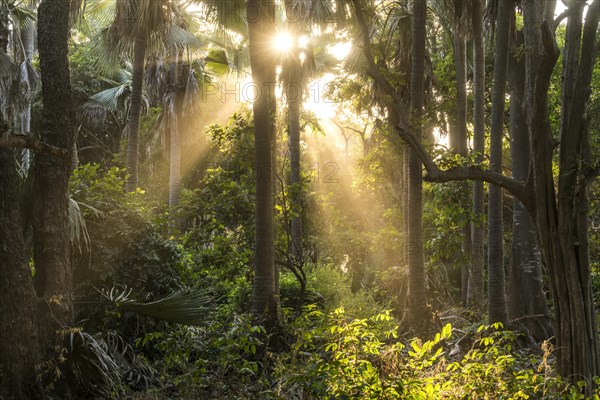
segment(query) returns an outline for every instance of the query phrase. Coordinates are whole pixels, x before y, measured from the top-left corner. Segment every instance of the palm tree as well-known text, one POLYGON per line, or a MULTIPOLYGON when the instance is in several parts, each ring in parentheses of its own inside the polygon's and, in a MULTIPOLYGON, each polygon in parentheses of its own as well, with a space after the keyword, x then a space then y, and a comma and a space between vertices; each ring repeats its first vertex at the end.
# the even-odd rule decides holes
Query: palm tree
POLYGON ((250 60, 253 81, 258 91, 255 95, 253 107, 255 140, 256 198, 255 212, 256 226, 253 302, 253 313, 256 318, 266 318, 267 330, 271 331, 277 326, 278 312, 278 300, 276 294, 274 257, 273 200, 273 163, 274 119, 275 115, 274 102, 275 67, 272 41, 275 31, 273 11, 270 2, 263 0, 247 0, 247 10, 251 16, 248 20, 248 32, 250 51, 250 60))
MULTIPOLYGON (((309 77, 316 72, 315 53, 313 46, 314 37, 311 31, 314 25, 324 27, 332 12, 329 7, 329 2, 312 1, 285 0, 285 10, 288 34, 292 37, 292 46, 284 55, 281 75, 285 90, 288 107, 288 123, 290 166, 290 184, 294 189, 292 194, 291 205, 293 216, 290 223, 290 251, 293 262, 300 265, 303 263, 302 256, 302 218, 303 190, 301 184, 300 143, 300 127, 301 107, 309 77), (299 44, 303 36, 307 39, 304 45, 299 44)), ((327 65, 326 59, 323 64, 327 65)))
MULTIPOLYGON (((471 6, 470 1, 462 0, 437 0, 433 4, 436 11, 441 20, 451 30, 454 50, 454 62, 456 74, 456 110, 455 129, 451 130, 450 141, 450 146, 453 152, 463 157, 467 157, 468 153, 467 126, 467 40, 471 30, 470 18, 471 6)), ((471 244, 471 236, 470 225, 467 221, 463 226, 463 246, 464 260, 470 260, 471 244)), ((461 269, 462 293, 462 303, 466 306, 467 298, 469 269, 463 260, 461 269)), ((469 192, 468 183, 462 183, 465 197, 468 198, 469 192)))
MULTIPOLYGON (((474 94, 473 149, 476 155, 476 160, 480 164, 483 160, 485 137, 485 53, 483 23, 484 0, 473 0, 471 14, 473 34, 473 90, 474 94)), ((467 306, 474 308, 480 308, 483 304, 484 268, 484 230, 483 225, 480 221, 484 213, 484 187, 482 181, 474 181, 473 186, 473 203, 472 208, 474 219, 471 223, 471 260, 468 277, 467 298, 467 306)))
POLYGON ((302 51, 298 42, 302 33, 301 22, 308 20, 307 10, 302 9, 302 5, 293 0, 286 0, 285 6, 288 30, 293 40, 293 44, 282 66, 282 74, 286 91, 286 98, 288 106, 288 123, 290 166, 290 185, 298 193, 293 193, 290 201, 292 213, 290 229, 290 236, 291 240, 290 247, 293 262, 302 263, 302 201, 300 151, 300 117, 303 94, 307 73, 300 58, 302 51))
POLYGON ((114 14, 114 18, 110 26, 106 27, 92 21, 87 29, 95 32, 99 38, 95 44, 103 66, 107 71, 111 71, 121 55, 133 50, 133 67, 130 86, 128 127, 127 158, 128 178, 126 184, 126 191, 134 191, 138 185, 139 141, 138 139, 140 118, 143 107, 147 102, 144 97, 143 89, 146 56, 150 51, 154 55, 174 51, 171 49, 197 49, 200 45, 200 40, 190 32, 197 27, 196 21, 183 8, 187 3, 181 1, 155 0, 118 0, 114 3, 105 4, 107 0, 95 0, 88 13, 92 18, 98 14, 102 16, 101 21, 106 19, 106 15, 114 14))
MULTIPOLYGON (((102 125, 110 112, 116 119, 127 119, 131 105, 132 89, 132 63, 125 63, 125 67, 117 70, 113 77, 100 77, 98 78, 112 86, 89 97, 89 99, 79 107, 78 113, 83 120, 95 126, 102 125)), ((150 100, 146 94, 142 92, 142 101, 146 109, 150 107, 150 100)))
POLYGON ((117 0, 115 8, 115 17, 110 27, 106 30, 109 49, 115 52, 123 52, 133 47, 133 67, 131 103, 129 113, 127 153, 127 169, 128 175, 126 186, 128 192, 135 191, 138 185, 138 169, 139 147, 138 139, 140 119, 142 107, 142 91, 146 53, 148 46, 148 40, 155 35, 163 38, 171 26, 172 14, 174 3, 167 0, 117 0))
MULTIPOLYGON (((502 173, 502 160, 503 154, 502 147, 504 127, 505 96, 509 54, 509 47, 512 18, 514 11, 514 0, 497 1, 497 9, 494 68, 492 100, 492 108, 490 142, 490 169, 495 172, 502 173)), ((502 188, 491 183, 489 190, 488 221, 488 311, 489 323, 500 322, 506 325, 508 321, 505 288, 504 258, 503 245, 502 188)))
POLYGON ((158 60, 151 64, 151 73, 147 75, 147 85, 150 90, 156 88, 156 95, 160 98, 161 112, 157 121, 156 134, 169 138, 169 207, 171 214, 170 223, 171 228, 175 228, 177 224, 174 214, 180 196, 181 174, 181 152, 182 140, 196 127, 195 120, 201 110, 197 107, 200 93, 205 85, 210 79, 210 73, 205 69, 205 65, 197 60, 189 62, 184 62, 182 53, 176 50, 172 56, 168 72, 156 73, 159 68, 156 64, 164 65, 162 61, 158 60), (201 77, 196 76, 198 71, 201 77))
MULTIPOLYGON (((409 301, 409 320, 418 327, 426 321, 425 270, 423 258, 423 232, 422 175, 422 167, 421 162, 417 155, 411 149, 409 157, 409 221, 408 244, 408 264, 409 272, 408 283, 410 296, 409 301)), ((427 13, 426 0, 415 0, 413 4, 412 25, 412 59, 410 89, 410 107, 412 123, 417 140, 421 140, 423 129, 423 120, 424 90, 426 29, 427 13)))
MULTIPOLYGON (((56 333, 66 326, 73 325, 73 298, 68 186, 71 169, 71 158, 58 161, 52 156, 40 153, 36 156, 33 169, 34 181, 32 215, 33 237, 33 257, 36 271, 34 283, 37 295, 43 299, 46 307, 39 317, 39 331, 45 359, 52 359, 56 355, 55 348, 62 345, 63 336, 56 333)), ((42 100, 43 106, 41 139, 48 144, 61 148, 70 153, 75 141, 75 112, 72 101, 68 55, 68 39, 71 27, 72 11, 77 2, 59 2, 43 0, 39 6, 38 29, 38 40, 42 88, 42 100)), ((64 373, 62 381, 67 385, 72 374, 64 373)))

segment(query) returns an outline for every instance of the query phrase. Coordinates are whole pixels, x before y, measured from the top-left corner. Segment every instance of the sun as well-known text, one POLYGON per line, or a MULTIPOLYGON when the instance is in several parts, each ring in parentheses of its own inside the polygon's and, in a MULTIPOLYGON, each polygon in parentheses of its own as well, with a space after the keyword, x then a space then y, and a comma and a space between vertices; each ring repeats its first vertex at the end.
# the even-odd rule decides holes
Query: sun
POLYGON ((280 52, 286 52, 290 51, 293 46, 294 42, 293 38, 289 33, 285 32, 280 32, 274 37, 273 44, 276 50, 280 52))

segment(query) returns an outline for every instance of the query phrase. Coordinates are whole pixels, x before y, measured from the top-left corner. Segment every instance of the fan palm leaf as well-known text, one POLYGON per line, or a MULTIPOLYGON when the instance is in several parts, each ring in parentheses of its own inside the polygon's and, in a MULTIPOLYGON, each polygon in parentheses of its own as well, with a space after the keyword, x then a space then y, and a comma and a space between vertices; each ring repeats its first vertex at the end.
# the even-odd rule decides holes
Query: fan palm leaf
POLYGON ((212 293, 208 290, 204 289, 176 291, 165 297, 155 301, 147 302, 137 301, 130 298, 131 290, 124 290, 120 291, 113 288, 109 291, 101 292, 104 297, 123 309, 147 316, 175 323, 192 326, 202 325, 206 320, 207 314, 212 310, 215 299, 212 293))

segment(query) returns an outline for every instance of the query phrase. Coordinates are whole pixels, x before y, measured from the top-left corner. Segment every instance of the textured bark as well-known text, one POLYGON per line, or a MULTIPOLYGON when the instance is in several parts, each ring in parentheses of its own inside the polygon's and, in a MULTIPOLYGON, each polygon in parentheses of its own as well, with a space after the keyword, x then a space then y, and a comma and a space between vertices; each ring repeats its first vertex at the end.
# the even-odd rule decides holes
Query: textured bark
POLYGON ((37 297, 34 290, 31 274, 27 261, 19 207, 18 182, 13 150, 0 149, 0 211, 0 338, 0 398, 36 398, 42 392, 37 377, 36 366, 40 360, 36 312, 37 297))
MULTIPOLYGON (((422 180, 422 165, 419 157, 411 148, 408 167, 409 177, 409 209, 408 256, 408 284, 409 288, 408 321, 418 328, 427 320, 425 286, 425 270, 423 258, 423 227, 422 180)), ((425 64, 426 20, 426 0, 415 0, 413 4, 412 27, 412 58, 410 92, 411 97, 410 106, 412 121, 412 126, 415 132, 416 140, 420 141, 422 137, 423 127, 424 80, 425 64)))
POLYGON ((273 214, 273 167, 272 141, 274 137, 272 105, 272 96, 275 79, 275 67, 273 63, 274 57, 271 53, 271 36, 274 31, 274 26, 268 2, 264 0, 249 0, 247 4, 250 51, 250 59, 253 81, 257 90, 253 106, 255 143, 256 193, 255 217, 256 221, 256 234, 254 276, 253 299, 253 313, 256 318, 267 318, 267 329, 273 329, 277 322, 277 301, 275 283, 273 214))
MULTIPOLYGON (((39 341, 37 321, 37 299, 27 260, 25 243, 23 237, 21 215, 19 205, 19 185, 14 152, 9 149, 0 148, 0 324, 0 385, 0 398, 35 398, 41 394, 41 387, 37 379, 37 365, 41 360, 39 349, 39 341)), ((0 51, 6 52, 8 45, 8 15, 2 14, 0 18, 0 51)), ((9 130, 6 122, 0 112, 0 138, 9 130)))
MULTIPOLYGON (((473 81, 474 103, 474 116, 473 151, 478 153, 477 161, 482 163, 483 159, 485 138, 485 56, 483 22, 483 0, 474 0, 472 10, 473 44, 473 56, 474 72, 473 81)), ((484 269, 484 242, 485 236, 483 224, 479 222, 482 218, 484 213, 484 191, 483 182, 476 180, 473 184, 473 201, 472 210, 476 220, 471 223, 471 264, 469 270, 467 297, 467 305, 472 308, 479 309, 483 304, 484 269)))
MULTIPOLYGON (((511 24, 511 16, 514 12, 514 0, 498 1, 498 10, 494 65, 494 81, 492 97, 492 108, 490 142, 490 169, 498 173, 502 173, 502 148, 504 125, 505 96, 507 75, 511 24)), ((506 326, 508 322, 505 288, 504 256, 503 245, 502 188, 496 185, 490 185, 489 192, 488 219, 488 317, 490 323, 501 322, 506 326)))
MULTIPOLYGON (((535 235, 535 230, 529 212, 518 199, 513 198, 513 216, 512 257, 508 280, 508 313, 511 320, 519 320, 532 334, 535 339, 541 341, 553 336, 548 307, 543 287, 542 265, 535 235)), ((529 131, 522 110, 522 103, 525 80, 525 63, 523 58, 517 59, 513 54, 510 59, 509 75, 510 93, 510 128, 512 173, 515 180, 525 183, 529 175, 530 157, 530 149, 529 131)), ((522 38, 519 34, 520 40, 515 46, 522 45, 522 38)))
MULTIPOLYGON (((582 169, 577 164, 559 171, 563 179, 575 177, 581 189, 574 193, 576 186, 571 186, 571 192, 564 192, 557 198, 569 200, 567 193, 576 194, 570 201, 562 202, 557 201, 552 162, 554 144, 549 121, 548 96, 550 81, 559 53, 549 21, 542 21, 544 1, 538 0, 521 0, 524 17, 526 76, 524 111, 531 138, 531 165, 529 177, 526 185, 496 172, 476 167, 459 167, 441 171, 402 116, 406 114, 401 97, 377 67, 370 45, 368 28, 359 0, 353 0, 357 23, 360 29, 363 53, 365 57, 367 73, 390 97, 401 118, 396 130, 427 169, 426 179, 435 182, 444 182, 460 180, 479 180, 498 185, 510 192, 526 206, 534 219, 543 261, 548 270, 551 294, 555 306, 557 367, 560 374, 573 382, 583 379, 593 383, 591 378, 598 375, 598 343, 591 287, 586 225, 581 221, 587 218, 586 182, 593 174, 585 173, 590 167, 584 164, 582 169), (573 209, 571 214, 564 211, 569 208, 573 209), (573 229, 564 229, 570 225, 573 229)), ((590 150, 583 118, 589 97, 592 72, 596 56, 596 33, 600 11, 600 0, 593 0, 586 15, 582 48, 575 95, 570 106, 569 140, 560 144, 569 146, 570 152, 578 152, 584 161, 590 159, 590 150)), ((585 388, 590 394, 593 390, 593 384, 585 388)), ((570 153, 561 153, 561 158, 570 153)))
POLYGON ((142 104, 142 89, 143 83, 145 58, 147 43, 147 38, 144 30, 140 30, 136 36, 134 44, 134 51, 132 81, 132 87, 128 127, 127 158, 127 169, 128 177, 126 183, 126 191, 129 192, 135 191, 138 186, 139 133, 142 104))
MULTIPOLYGON (((529 49, 526 55, 525 113, 532 141, 533 174, 531 181, 535 198, 534 207, 530 209, 535 221, 541 253, 548 273, 552 298, 555 305, 555 322, 557 357, 557 369, 560 374, 573 381, 585 379, 592 383, 591 377, 599 373, 598 346, 587 244, 587 223, 582 223, 581 215, 587 213, 586 206, 587 183, 579 162, 589 151, 583 123, 586 106, 589 98, 592 71, 596 57, 596 33, 600 11, 600 2, 596 0, 590 5, 586 17, 579 61, 576 70, 567 69, 566 74, 577 74, 570 101, 564 101, 568 93, 563 94, 563 111, 567 108, 568 121, 561 123, 560 171, 557 194, 552 170, 553 144, 549 121, 548 96, 551 75, 559 55, 554 35, 547 21, 541 21, 542 2, 538 0, 523 0, 524 19, 531 22, 524 26, 525 47, 529 49)), ((564 52, 568 55, 578 50, 571 48, 564 52)), ((590 395, 594 385, 589 385, 586 390, 590 395)), ((570 41, 570 46, 575 46, 576 41, 570 41)), ((570 76, 563 81, 569 82, 570 76)), ((562 89, 568 91, 568 85, 562 89)))
MULTIPOLYGON (((35 288, 44 305, 40 316, 39 329, 45 359, 56 358, 56 347, 62 348, 61 329, 73 323, 72 269, 70 255, 70 245, 68 203, 68 181, 70 173, 70 158, 63 159, 42 153, 37 155, 33 171, 34 177, 32 220, 33 231, 35 275, 35 288)), ((71 97, 70 75, 68 62, 69 10, 69 2, 43 0, 39 8, 38 33, 42 87, 42 98, 43 106, 41 139, 50 145, 62 148, 70 153, 74 139, 74 110, 71 97)), ((68 387, 61 395, 68 396, 68 387)))

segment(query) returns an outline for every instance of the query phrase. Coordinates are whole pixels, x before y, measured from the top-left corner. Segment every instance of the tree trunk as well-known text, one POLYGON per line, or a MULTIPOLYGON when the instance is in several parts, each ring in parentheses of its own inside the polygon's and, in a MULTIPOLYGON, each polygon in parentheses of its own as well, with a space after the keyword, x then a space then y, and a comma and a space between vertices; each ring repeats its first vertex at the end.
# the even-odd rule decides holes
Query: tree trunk
POLYGON ((256 319, 266 318, 267 329, 271 330, 277 325, 278 307, 278 302, 275 289, 273 211, 273 166, 272 143, 275 133, 273 129, 272 101, 271 97, 275 81, 275 68, 272 64, 274 57, 271 53, 271 36, 274 31, 274 26, 269 5, 265 0, 249 0, 247 4, 249 41, 250 45, 250 60, 254 85, 257 90, 253 105, 255 142, 256 196, 255 214, 256 224, 255 263, 254 267, 253 312, 256 319))
POLYGON ((142 92, 145 62, 145 58, 147 43, 146 31, 140 30, 136 36, 134 44, 134 51, 132 81, 131 103, 130 104, 128 130, 127 155, 127 169, 128 177, 126 183, 126 191, 131 192, 136 190, 138 186, 138 169, 139 147, 138 137, 142 106, 142 92))
MULTIPOLYGON (((531 212, 535 221, 542 258, 548 270, 550 290, 555 307, 557 364, 559 374, 572 381, 586 380, 593 383, 592 377, 599 374, 598 342, 592 294, 587 237, 587 210, 587 181, 585 164, 582 169, 579 160, 587 158, 589 147, 583 123, 587 102, 589 98, 591 77, 596 57, 596 33, 600 11, 600 1, 596 0, 590 5, 586 16, 578 66, 575 70, 569 69, 564 73, 577 75, 569 101, 563 93, 562 109, 568 108, 568 123, 561 123, 561 142, 559 180, 557 194, 553 174, 553 141, 549 122, 548 93, 551 76, 559 54, 554 35, 547 21, 541 21, 540 12, 543 2, 536 0, 523 0, 524 28, 526 55, 525 113, 532 140, 533 175, 530 180, 533 188, 534 202, 531 212)), ((592 394, 594 384, 590 384, 586 389, 587 394, 592 394)), ((568 57, 576 49, 571 48, 565 52, 568 57)), ((575 46, 576 41, 570 41, 570 46, 575 46)))
MULTIPOLYGON (((410 148, 406 143, 402 142, 402 177, 401 196, 402 218, 401 222, 402 224, 402 236, 404 245, 402 251, 402 265, 408 265, 409 241, 409 216, 410 212, 409 205, 409 178, 410 174, 409 170, 410 158, 410 148)), ((394 107, 394 112, 396 112, 394 107)))
POLYGON ((295 94, 288 91, 288 95, 293 97, 288 99, 289 125, 289 138, 290 160, 291 173, 290 174, 290 183, 295 188, 292 193, 291 204, 291 208, 293 212, 293 216, 291 220, 291 242, 292 256, 297 262, 302 263, 302 190, 300 156, 300 115, 301 99, 300 88, 298 84, 294 84, 295 90, 293 88, 291 92, 296 92, 295 94))
MULTIPOLYGON (((0 339, 0 398, 34 398, 41 395, 41 387, 37 377, 37 366, 41 360, 39 349, 39 341, 37 321, 37 300, 27 260, 25 243, 23 237, 21 215, 19 207, 19 185, 14 154, 13 150, 0 148, 0 212, 0 339)), ((8 16, 3 14, 0 18, 0 51, 6 52, 8 44, 8 16)), ((1 112, 0 115, 0 131, 6 132, 8 127, 1 112)))
MULTIPOLYGON (((550 323, 548 307, 543 287, 543 277, 540 256, 535 237, 535 230, 529 212, 517 198, 513 198, 513 217, 512 260, 509 272, 508 303, 508 312, 511 320, 520 319, 536 340, 541 341, 553 336, 552 329, 550 323)), ((525 63, 523 59, 517 60, 513 55, 510 59, 509 75, 510 91, 510 117, 511 157, 513 178, 520 182, 525 183, 528 177, 530 161, 530 144, 528 127, 522 112, 522 103, 525 80, 525 63)), ((522 37, 515 47, 522 43, 522 37)))
MULTIPOLYGON (((454 28, 453 36, 454 48, 454 62, 456 74, 456 87, 457 93, 455 137, 451 137, 451 146, 454 152, 464 157, 468 157, 467 150, 467 79, 466 66, 467 62, 466 57, 466 40, 457 24, 454 28)), ((461 260, 461 300, 464 307, 467 303, 468 280, 469 268, 467 263, 470 258, 471 244, 471 233, 468 221, 462 228, 463 234, 463 244, 462 248, 464 257, 461 260)), ((469 188, 467 182, 459 183, 463 186, 464 194, 468 199, 469 193, 469 188)))
MULTIPOLYGON (((495 172, 502 173, 503 142, 505 98, 511 25, 512 15, 514 11, 514 0, 498 1, 498 9, 494 67, 494 81, 492 97, 492 109, 490 143, 490 169, 495 172)), ((489 190, 488 221, 488 315, 489 323, 500 322, 507 326, 508 320, 505 290, 505 279, 503 242, 502 191, 501 187, 491 184, 489 190)))
MULTIPOLYGON (((474 0, 472 11, 473 43, 473 56, 474 72, 473 81, 474 103, 474 117, 473 150, 477 155, 477 160, 480 164, 483 160, 485 137, 485 55, 483 21, 483 0, 474 0)), ((483 303, 484 267, 484 229, 482 221, 484 213, 484 187, 482 181, 474 181, 473 186, 473 214, 475 220, 471 222, 471 264, 469 270, 467 297, 467 306, 476 309, 482 308, 483 303)))
POLYGON ((300 119, 303 90, 303 71, 300 58, 301 50, 297 42, 300 36, 300 30, 301 14, 294 1, 286 0, 285 5, 289 31, 295 43, 290 50, 289 59, 284 67, 290 69, 285 73, 289 76, 286 95, 288 106, 289 121, 288 125, 290 162, 290 185, 294 188, 291 192, 290 207, 293 214, 291 220, 290 233, 291 241, 290 245, 292 258, 302 265, 302 225, 303 203, 303 190, 301 180, 300 145, 300 119))
POLYGON ((179 204, 181 175, 180 171, 181 167, 181 147, 180 124, 182 116, 182 97, 179 91, 182 76, 179 55, 175 50, 174 61, 170 64, 169 79, 169 86, 172 87, 174 107, 173 108, 174 115, 169 115, 169 132, 170 144, 169 148, 170 152, 169 157, 169 230, 172 232, 174 228, 178 228, 177 218, 175 216, 175 207, 179 204))
MULTIPOLYGON (((70 247, 68 183, 72 158, 61 159, 40 152, 35 159, 32 218, 34 250, 33 255, 35 267, 35 288, 44 305, 39 323, 41 342, 44 346, 44 357, 48 359, 57 357, 56 349, 63 346, 64 329, 73 324, 73 304, 72 271, 70 247)), ((48 144, 65 149, 70 155, 74 140, 74 109, 72 101, 68 57, 68 39, 70 34, 69 19, 69 3, 44 0, 39 7, 38 32, 43 106, 41 140, 48 144)), ((69 397, 68 379, 63 370, 63 380, 56 385, 61 395, 69 397)))
MULTIPOLYGON (((409 157, 409 226, 408 239, 409 305, 409 322, 416 327, 422 326, 427 320, 425 288, 425 270, 423 258, 423 232, 422 175, 422 165, 418 156, 411 149, 409 157)), ((410 107, 413 127, 419 141, 422 137, 423 123, 424 85, 425 57, 426 29, 426 0, 415 0, 413 4, 412 27, 412 59, 410 92, 411 96, 410 107)))
MULTIPOLYGON (((37 398, 41 393, 40 383, 37 379, 37 367, 42 359, 40 355, 37 321, 37 300, 27 260, 19 206, 18 179, 13 150, 0 148, 0 221, 0 338, 0 398, 37 398)), ((5 122, 1 121, 2 131, 6 130, 5 122)))

